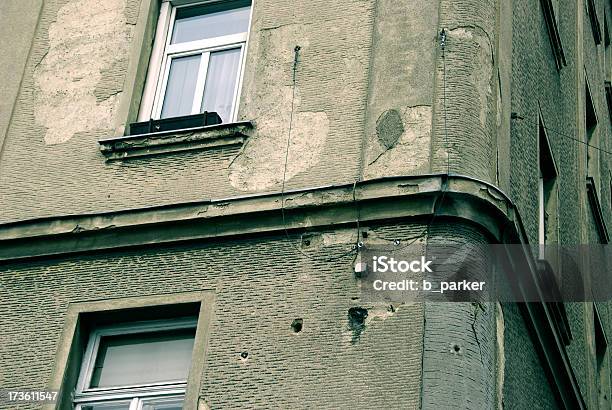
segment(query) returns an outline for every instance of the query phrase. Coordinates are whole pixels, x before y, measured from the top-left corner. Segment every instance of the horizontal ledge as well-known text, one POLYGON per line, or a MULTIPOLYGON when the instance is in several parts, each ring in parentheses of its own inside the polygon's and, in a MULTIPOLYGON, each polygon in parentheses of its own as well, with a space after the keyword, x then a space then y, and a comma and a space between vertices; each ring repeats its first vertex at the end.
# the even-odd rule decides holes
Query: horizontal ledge
POLYGON ((401 218, 421 217, 433 214, 435 209, 436 216, 449 216, 469 220, 481 226, 499 241, 503 237, 507 222, 518 216, 510 200, 498 189, 485 182, 462 176, 443 175, 392 177, 334 186, 313 188, 281 193, 261 194, 99 214, 40 219, 0 225, 0 260, 16 259, 124 247, 211 238, 226 237, 287 230, 305 230, 324 227, 344 226, 355 223, 358 217, 361 222, 386 221, 401 218), (285 222, 281 216, 281 204, 284 200, 285 222))
POLYGON ((242 145, 255 125, 249 121, 227 123, 176 130, 117 137, 99 140, 100 150, 108 160, 120 160, 138 157, 185 151, 207 149, 225 146, 242 145))

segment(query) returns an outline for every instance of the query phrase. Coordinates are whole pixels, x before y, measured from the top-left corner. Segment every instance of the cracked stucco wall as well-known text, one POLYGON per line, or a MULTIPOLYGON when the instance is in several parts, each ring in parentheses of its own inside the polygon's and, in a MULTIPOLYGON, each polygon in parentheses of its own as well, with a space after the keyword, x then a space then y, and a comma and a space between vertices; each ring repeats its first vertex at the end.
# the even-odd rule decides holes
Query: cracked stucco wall
POLYGON ((443 58, 440 49, 435 70, 435 109, 434 140, 432 146, 432 171, 445 173, 448 167, 452 173, 464 174, 495 183, 497 178, 496 163, 496 115, 497 105, 496 88, 497 80, 494 74, 494 54, 497 1, 493 0, 469 0, 457 2, 443 0, 440 4, 440 20, 439 27, 447 30, 447 40, 443 58))
POLYGON ((290 180, 299 174, 319 165, 330 133, 330 120, 323 106, 312 111, 303 102, 302 80, 303 76, 302 64, 308 64, 309 56, 300 51, 296 73, 296 84, 294 88, 292 71, 295 58, 294 48, 298 41, 305 51, 311 46, 307 28, 290 25, 270 29, 262 30, 257 50, 263 50, 258 59, 257 81, 264 86, 261 94, 254 95, 250 93, 245 96, 246 110, 252 110, 252 114, 240 114, 256 123, 256 133, 247 143, 230 166, 229 177, 232 186, 242 191, 263 191, 273 189, 280 189, 285 168, 285 159, 287 163, 285 179, 290 180))
POLYGON ((396 1, 383 0, 376 3, 376 19, 373 27, 372 42, 372 53, 369 75, 368 104, 366 112, 363 177, 369 179, 383 176, 427 173, 430 168, 430 155, 433 102, 433 78, 438 7, 437 2, 421 1, 402 1, 400 6, 396 1))
POLYGON ((292 107, 293 113, 286 179, 286 188, 351 181, 355 179, 359 170, 363 132, 363 112, 366 100, 371 27, 373 19, 373 1, 332 2, 320 0, 292 3, 263 0, 255 3, 252 31, 252 39, 247 56, 247 68, 244 79, 239 117, 245 120, 255 120, 257 132, 232 163, 229 171, 231 187, 243 192, 281 189, 292 107), (293 84, 294 48, 297 44, 300 48, 295 76, 295 90, 293 84))
POLYGON ((0 162, 0 222, 5 222, 67 214, 94 213, 280 190, 284 168, 291 100, 295 92, 292 134, 287 166, 286 189, 319 186, 356 180, 360 167, 375 2, 371 0, 329 1, 320 0, 289 3, 277 0, 259 0, 255 2, 239 111, 239 120, 252 120, 257 124, 253 135, 242 148, 236 146, 106 163, 97 143, 99 139, 111 137, 125 122, 125 107, 134 106, 129 101, 132 84, 127 80, 141 56, 144 27, 142 23, 156 18, 142 15, 143 5, 152 0, 45 0, 37 28, 0 162), (295 90, 292 83, 293 51, 296 44, 301 46, 295 90))
POLYGON ((429 162, 429 148, 431 141, 431 127, 432 113, 431 106, 418 106, 414 107, 402 107, 400 111, 394 109, 384 112, 377 121, 376 134, 377 138, 368 145, 368 154, 366 158, 364 178, 372 178, 389 175, 406 175, 426 172, 429 162), (395 113, 393 116, 388 113, 395 113))
POLYGON ((131 5, 123 0, 94 1, 90 0, 75 0, 66 3, 60 7, 54 20, 48 28, 48 50, 34 68, 34 114, 36 123, 45 128, 44 140, 46 144, 56 144, 68 141, 77 134, 94 130, 113 130, 114 116, 123 86, 123 76, 128 63, 124 55, 128 54, 132 29, 125 12, 131 5))
MULTIPOLYGON (((353 254, 330 262, 314 262, 300 254, 281 234, 266 237, 151 247, 129 251, 106 252, 44 261, 4 264, 0 268, 0 314, 2 318, 0 382, 4 388, 17 388, 24 385, 45 386, 51 375, 58 343, 70 303, 207 290, 215 292, 214 310, 209 329, 209 340, 199 396, 204 408, 296 408, 419 409, 423 313, 423 304, 405 304, 389 312, 386 306, 368 306, 370 313, 367 325, 355 343, 346 338, 348 309, 361 305, 358 282, 352 270, 353 254), (303 328, 298 334, 290 327, 295 318, 303 318, 303 328), (248 353, 246 360, 241 357, 242 351, 248 353)), ((321 258, 336 257, 354 243, 354 229, 312 233, 322 237, 316 253, 321 258)), ((374 228, 408 238, 424 230, 423 224, 411 223, 374 228)), ((24 403, 23 409, 40 408, 34 403, 24 403)), ((301 250, 308 253, 314 251, 308 247, 301 250)), ((299 237, 292 236, 292 240, 299 244, 299 237)))
MULTIPOLYGON (((498 389, 498 348, 496 304, 489 302, 475 302, 439 303, 425 302, 425 325, 423 351, 422 409, 458 408, 477 409, 491 409, 496 407, 498 389)), ((484 244, 488 242, 483 232, 471 225, 455 222, 451 225, 439 221, 430 228, 430 235, 427 240, 428 245, 458 246, 461 250, 467 244, 484 244)), ((478 259, 481 264, 470 269, 492 270, 490 256, 483 253, 478 259)), ((476 253, 483 251, 475 249, 476 253)))

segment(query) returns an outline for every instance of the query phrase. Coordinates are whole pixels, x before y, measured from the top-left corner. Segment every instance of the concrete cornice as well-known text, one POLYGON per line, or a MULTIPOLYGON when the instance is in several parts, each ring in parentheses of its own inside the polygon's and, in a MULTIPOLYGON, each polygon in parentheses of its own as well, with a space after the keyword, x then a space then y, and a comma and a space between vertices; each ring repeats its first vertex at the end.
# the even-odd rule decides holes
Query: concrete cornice
POLYGON ((359 215, 360 222, 372 222, 432 215, 435 208, 436 216, 446 216, 464 219, 480 225, 497 241, 503 242, 506 229, 511 225, 516 236, 522 237, 522 226, 512 203, 504 193, 488 183, 467 177, 456 175, 435 174, 427 175, 392 177, 347 184, 312 188, 292 191, 227 198, 140 209, 134 209, 100 214, 76 215, 29 220, 0 225, 0 261, 124 247, 200 239, 236 236, 287 230, 304 230, 354 224, 359 215), (280 210, 283 196, 285 204, 285 225, 280 210))
MULTIPOLYGON (((346 226, 357 222, 387 222, 416 217, 451 217, 477 224, 496 241, 502 243, 528 243, 518 211, 508 197, 494 185, 465 176, 437 174, 428 175, 392 177, 342 185, 313 188, 280 193, 246 196, 100 214, 67 216, 23 221, 0 225, 0 261, 18 260, 126 247, 274 232, 346 226), (280 212, 283 199, 285 204, 285 224, 280 212)), ((584 408, 584 403, 559 330, 552 319, 551 307, 544 303, 522 303, 521 310, 549 370, 553 375, 560 400, 571 408, 584 408)), ((522 273, 521 286, 541 292, 538 280, 536 263, 527 246, 524 254, 509 262, 522 273)))

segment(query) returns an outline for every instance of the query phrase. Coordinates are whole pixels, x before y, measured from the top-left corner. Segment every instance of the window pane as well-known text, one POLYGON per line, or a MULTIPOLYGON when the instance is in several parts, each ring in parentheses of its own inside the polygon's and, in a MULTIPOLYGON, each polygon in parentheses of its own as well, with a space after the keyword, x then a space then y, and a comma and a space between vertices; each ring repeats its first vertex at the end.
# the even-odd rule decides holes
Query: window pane
POLYGON ((104 387, 138 385, 161 382, 180 381, 186 381, 190 365, 195 333, 194 328, 101 337, 100 343, 91 382, 89 387, 104 387))
POLYGON ((202 104, 200 111, 217 112, 224 123, 229 122, 234 98, 234 93, 238 75, 238 71, 240 60, 241 48, 233 49, 211 53, 209 63, 202 104))
POLYGON ((161 118, 167 118, 191 114, 201 55, 201 54, 176 58, 172 59, 164 99, 161 118))
POLYGON ((251 2, 239 1, 233 2, 182 8, 177 9, 176 17, 172 37, 171 44, 193 41, 240 33, 247 33, 250 13, 250 6, 240 7, 251 2))
POLYGON ((184 398, 159 398, 157 399, 143 399, 143 405, 142 410, 181 410, 183 406, 184 398))
POLYGON ((122 401, 124 402, 104 403, 94 403, 90 404, 82 405, 81 410, 129 410, 130 406, 130 401, 122 401))

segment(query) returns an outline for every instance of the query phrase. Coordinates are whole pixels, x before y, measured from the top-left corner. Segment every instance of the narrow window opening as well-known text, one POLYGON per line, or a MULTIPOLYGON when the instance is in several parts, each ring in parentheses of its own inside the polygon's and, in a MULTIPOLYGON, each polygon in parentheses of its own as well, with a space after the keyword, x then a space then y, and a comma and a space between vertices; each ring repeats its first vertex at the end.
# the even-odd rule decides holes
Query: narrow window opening
MULTIPOLYGON (((545 125, 540 117, 539 126, 539 164, 538 199, 539 206, 538 225, 539 259, 552 256, 546 253, 545 245, 553 243, 557 240, 558 220, 558 208, 557 179, 558 173, 553 154, 547 135, 545 125)), ((554 266, 554 260, 550 263, 554 266)))
POLYGON ((587 145, 586 148, 586 169, 587 175, 597 179, 599 173, 598 154, 596 147, 597 147, 598 139, 597 127, 598 123, 595 107, 589 85, 587 80, 585 78, 585 120, 586 130, 585 141, 587 145))

